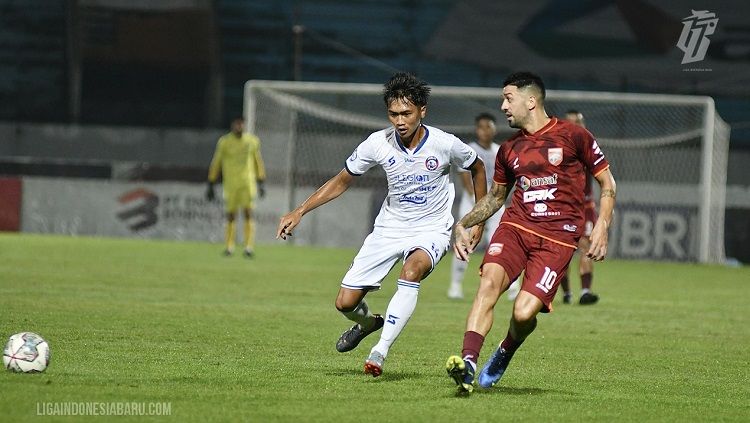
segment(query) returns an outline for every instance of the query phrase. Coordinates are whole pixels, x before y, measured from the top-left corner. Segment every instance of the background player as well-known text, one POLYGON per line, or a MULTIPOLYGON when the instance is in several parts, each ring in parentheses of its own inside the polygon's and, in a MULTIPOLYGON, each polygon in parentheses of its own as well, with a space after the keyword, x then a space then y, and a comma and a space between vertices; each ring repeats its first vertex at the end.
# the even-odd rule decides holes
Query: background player
POLYGON ((529 72, 511 74, 504 82, 502 109, 512 127, 520 130, 499 148, 491 191, 454 227, 454 250, 460 258, 467 260, 472 248, 466 229, 486 220, 503 206, 509 183, 517 184, 510 207, 502 217, 500 227, 494 234, 482 264, 480 285, 468 318, 464 336, 462 356, 450 356, 447 363, 447 371, 462 391, 472 392, 477 360, 485 337, 492 327, 494 307, 499 297, 513 279, 525 269, 521 291, 515 301, 507 335, 480 372, 478 382, 481 387, 491 387, 500 380, 515 352, 536 327, 538 312, 549 312, 559 281, 557 276, 564 274, 580 238, 583 224, 583 185, 587 170, 594 174, 601 187, 601 213, 592 231, 591 242, 587 255, 594 260, 602 260, 606 256, 608 232, 615 201, 615 183, 603 153, 590 133, 579 126, 547 115, 544 109, 545 91, 541 78, 529 72))
POLYGON ((262 198, 265 194, 263 183, 265 179, 265 170, 260 151, 260 140, 254 135, 245 132, 244 121, 242 117, 232 119, 230 132, 219 139, 209 169, 208 178, 207 199, 212 202, 215 198, 214 186, 221 172, 226 215, 225 244, 225 255, 230 256, 234 250, 236 224, 235 218, 238 208, 242 209, 244 217, 244 255, 249 258, 253 257, 255 223, 252 212, 256 193, 262 198))
MULTIPOLYGON (((599 296, 591 291, 593 279, 593 261, 584 253, 589 250, 591 232, 597 219, 596 206, 592 191, 593 179, 589 174, 586 179, 584 191, 584 231, 582 236, 579 241, 578 246, 581 253, 579 259, 579 271, 581 282, 581 294, 579 300, 579 304, 583 305, 594 304, 599 300, 599 296)), ((566 272, 561 279, 560 284, 563 291, 563 302, 570 305, 572 297, 568 272, 566 272)), ((566 120, 577 125, 586 128, 584 117, 582 113, 576 110, 570 110, 566 112, 566 120)))
MULTIPOLYGON (((334 199, 347 190, 354 178, 376 165, 381 165, 387 174, 388 194, 375 221, 372 233, 368 235, 343 280, 335 304, 340 313, 357 324, 342 334, 336 346, 339 352, 351 351, 370 333, 383 328, 379 342, 373 347, 365 363, 365 373, 379 376, 390 348, 410 318, 415 308, 421 281, 432 271, 449 247, 454 189, 449 180, 449 171, 451 164, 470 170, 477 199, 486 195, 485 167, 474 151, 453 135, 423 124, 430 89, 424 82, 407 73, 396 73, 385 85, 383 94, 391 127, 373 133, 357 147, 345 163, 345 168, 322 186, 298 207, 281 218, 276 236, 286 239, 306 213, 334 199), (383 279, 399 259, 404 260, 397 284, 397 290, 390 301, 384 316, 371 313, 364 297, 371 290, 378 290, 383 279)), ((481 239, 482 228, 479 224, 470 235, 472 248, 481 239)))
MULTIPOLYGON (((481 113, 475 117, 475 133, 478 141, 467 143, 474 150, 485 165, 486 178, 489 190, 494 172, 494 165, 499 147, 494 141, 497 130, 495 117, 488 113, 481 113)), ((469 263, 454 256, 452 260, 451 282, 448 292, 448 297, 452 299, 463 299, 463 293, 462 282, 469 263)), ((458 216, 462 217, 471 210, 476 201, 473 188, 473 183, 469 172, 458 170, 463 189, 460 202, 458 216)), ((505 207, 501 207, 501 209, 487 220, 483 237, 477 248, 486 249, 492 235, 497 228, 505 207)), ((509 289, 509 297, 513 288, 509 289)), ((517 288, 512 294, 517 294, 517 288)), ((514 284, 518 288, 518 283, 514 284)))

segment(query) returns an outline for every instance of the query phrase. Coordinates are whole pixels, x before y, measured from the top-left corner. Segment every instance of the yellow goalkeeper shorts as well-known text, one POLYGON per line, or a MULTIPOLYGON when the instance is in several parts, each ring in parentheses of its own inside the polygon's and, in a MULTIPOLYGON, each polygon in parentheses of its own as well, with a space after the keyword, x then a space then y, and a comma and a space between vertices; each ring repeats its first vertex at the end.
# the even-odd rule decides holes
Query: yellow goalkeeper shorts
POLYGON ((238 208, 247 209, 253 209, 253 199, 251 194, 251 190, 249 186, 246 186, 224 192, 225 208, 226 212, 231 213, 237 212, 238 208))

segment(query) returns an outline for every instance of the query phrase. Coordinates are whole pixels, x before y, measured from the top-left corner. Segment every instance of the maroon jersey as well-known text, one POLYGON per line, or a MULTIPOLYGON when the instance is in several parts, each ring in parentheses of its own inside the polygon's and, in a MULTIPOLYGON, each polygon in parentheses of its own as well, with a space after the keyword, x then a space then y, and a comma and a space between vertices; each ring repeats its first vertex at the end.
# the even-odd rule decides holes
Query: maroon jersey
POLYGON ((584 187, 589 174, 597 175, 608 168, 609 164, 592 134, 578 125, 552 117, 548 124, 533 134, 521 130, 501 145, 496 161, 494 181, 500 184, 516 183, 511 205, 502 217, 501 224, 508 224, 575 249, 584 228, 584 187))
POLYGON ((596 204, 593 197, 593 182, 594 178, 590 175, 587 175, 584 190, 584 204, 586 208, 595 208, 596 204))

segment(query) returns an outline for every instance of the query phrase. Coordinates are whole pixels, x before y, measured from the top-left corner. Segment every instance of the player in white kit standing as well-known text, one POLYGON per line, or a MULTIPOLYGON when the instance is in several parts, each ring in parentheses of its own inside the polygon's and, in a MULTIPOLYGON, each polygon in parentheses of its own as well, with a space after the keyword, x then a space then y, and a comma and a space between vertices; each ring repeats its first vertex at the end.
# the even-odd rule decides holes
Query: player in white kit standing
MULTIPOLYGON (((356 324, 341 335, 336 346, 339 352, 351 351, 369 334, 383 328, 379 342, 374 346, 365 362, 364 372, 377 378, 382 372, 384 362, 391 346, 403 329, 415 309, 421 281, 427 277, 449 248, 453 218, 451 210, 455 193, 449 178, 450 166, 455 165, 471 171, 476 202, 487 193, 484 164, 473 150, 453 135, 421 123, 426 114, 430 88, 422 81, 409 73, 397 73, 385 84, 383 94, 391 127, 373 133, 357 147, 345 163, 345 168, 323 185, 298 207, 281 218, 276 236, 287 239, 305 214, 343 194, 355 178, 378 164, 387 174, 388 194, 375 221, 372 233, 368 235, 343 280, 335 302, 337 310, 356 324), (369 291, 379 289, 382 281, 400 258, 403 262, 396 290, 383 316, 371 312, 364 298, 369 291)), ((471 232, 471 240, 475 246, 482 237, 483 227, 479 226, 471 232)))
MULTIPOLYGON (((493 142, 497 132, 496 119, 491 113, 481 113, 475 117, 475 133, 478 141, 468 143, 485 165, 486 179, 489 187, 492 183, 492 178, 494 174, 494 167, 499 145, 493 142)), ((447 296, 452 299, 463 299, 463 279, 469 263, 454 256, 452 260, 451 273, 451 281, 447 296)), ((460 201, 458 216, 462 217, 472 210, 474 203, 474 195, 473 184, 468 172, 459 168, 459 177, 462 181, 463 191, 460 201)), ((486 249, 489 245, 489 241, 498 226, 505 209, 504 205, 500 210, 489 218, 486 222, 485 230, 477 249, 486 249)), ((517 294, 520 287, 516 280, 508 290, 508 298, 512 300, 517 294)))

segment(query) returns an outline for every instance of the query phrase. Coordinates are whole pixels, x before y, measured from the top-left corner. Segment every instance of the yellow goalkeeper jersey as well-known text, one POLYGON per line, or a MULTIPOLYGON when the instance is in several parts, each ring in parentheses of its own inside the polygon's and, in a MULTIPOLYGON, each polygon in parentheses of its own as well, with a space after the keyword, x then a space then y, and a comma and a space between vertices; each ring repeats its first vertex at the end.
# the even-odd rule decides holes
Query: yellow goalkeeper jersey
POLYGON ((260 140, 254 135, 244 132, 240 138, 230 132, 218 140, 215 152, 209 168, 208 181, 216 182, 220 171, 223 179, 222 185, 225 192, 232 191, 249 185, 252 196, 255 197, 256 181, 262 181, 266 178, 264 165, 260 150, 260 140))

